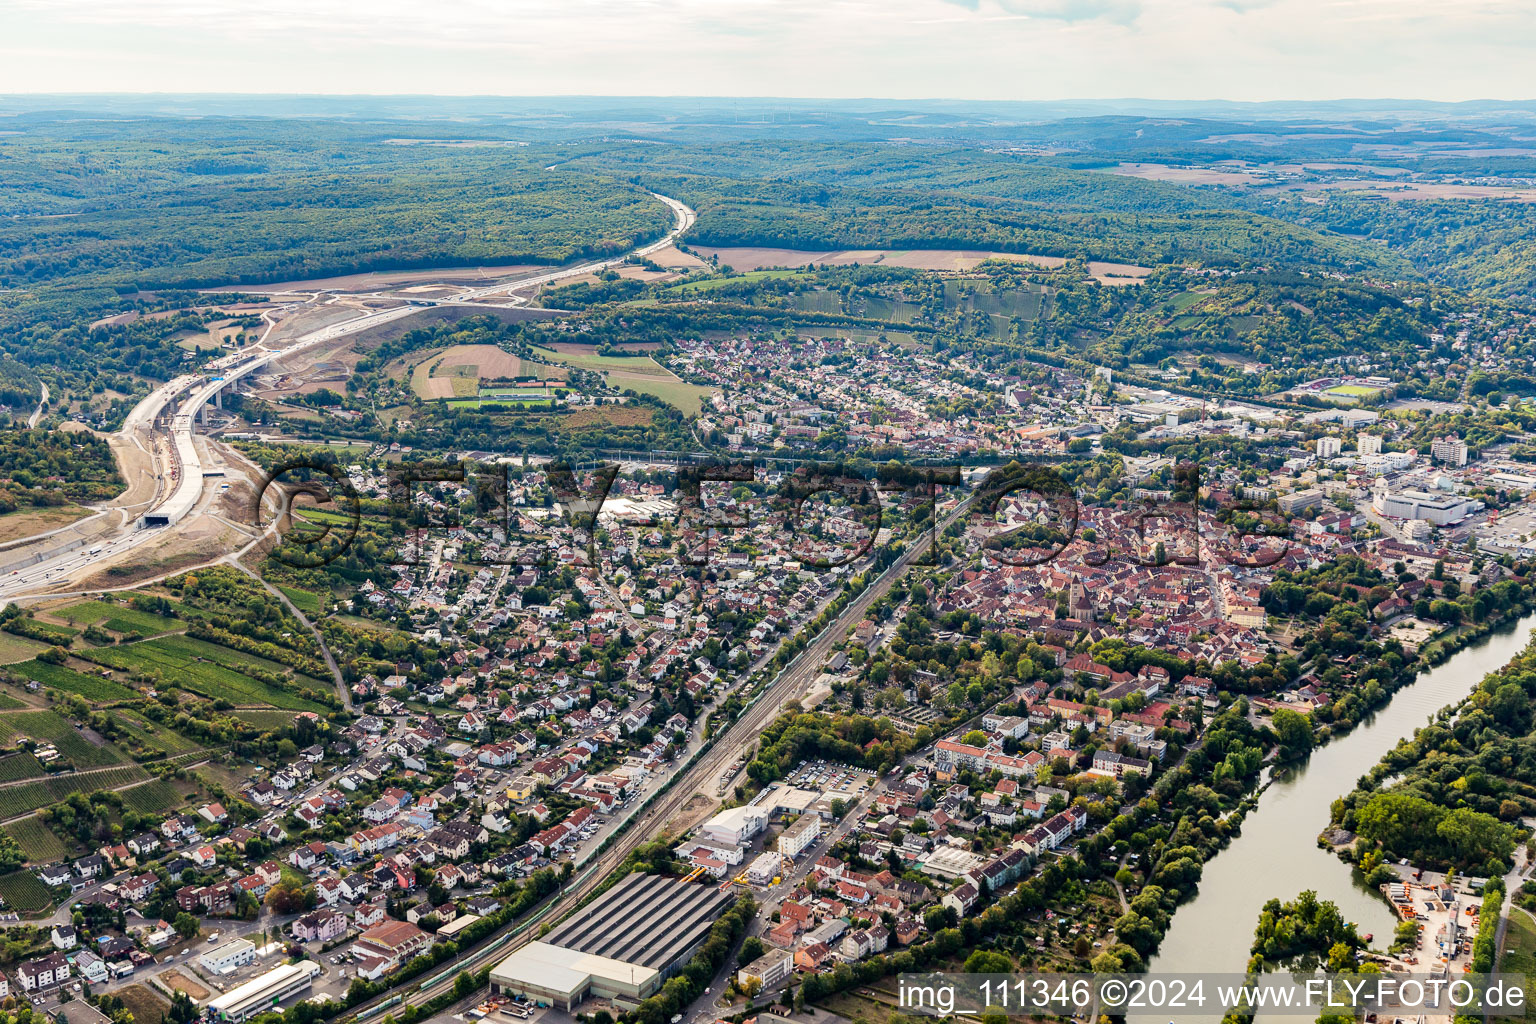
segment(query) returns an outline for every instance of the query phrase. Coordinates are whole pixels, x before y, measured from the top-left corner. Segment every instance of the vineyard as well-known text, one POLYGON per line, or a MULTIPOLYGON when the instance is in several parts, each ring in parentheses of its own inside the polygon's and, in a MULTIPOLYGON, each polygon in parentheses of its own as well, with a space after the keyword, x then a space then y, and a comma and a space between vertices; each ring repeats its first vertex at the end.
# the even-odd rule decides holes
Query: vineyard
POLYGON ((121 763, 123 759, 112 747, 96 746, 79 733, 68 721, 54 711, 32 711, 0 714, 0 744, 13 744, 18 737, 53 743, 64 757, 78 769, 107 766, 121 763))
POLYGON ((70 773, 32 782, 0 787, 0 819, 16 817, 59 802, 74 792, 90 793, 114 788, 148 777, 148 773, 136 764, 123 766, 85 773, 70 773))
POLYGON ((41 777, 46 773, 40 762, 29 753, 19 753, 0 758, 0 782, 9 782, 41 777))
POLYGON ((16 840, 26 860, 33 864, 47 863, 64 858, 68 852, 65 844, 42 820, 34 816, 16 821, 4 826, 4 831, 16 840))
POLYGON ((150 636, 185 627, 178 620, 103 601, 86 601, 48 613, 53 617, 84 626, 97 625, 117 633, 134 633, 150 636))
POLYGON ((108 704, 141 699, 138 693, 110 680, 86 675, 63 666, 32 660, 11 667, 10 671, 23 680, 34 681, 52 689, 77 694, 89 701, 98 704, 108 704))
POLYGON ((140 786, 136 786, 120 792, 125 808, 147 814, 158 814, 180 806, 185 798, 172 782, 164 779, 159 779, 140 786))
POLYGON ((23 870, 0 876, 0 898, 4 899, 9 908, 23 914, 35 913, 48 909, 52 904, 52 897, 48 890, 31 872, 23 870))
MULTIPOLYGON (((281 676, 287 671, 283 665, 186 636, 174 635, 117 647, 96 649, 82 652, 82 656, 103 665, 124 671, 150 673, 211 699, 224 699, 236 704, 260 704, 295 710, 326 711, 323 707, 248 675, 244 671, 260 671, 281 676)), ((298 683, 324 690, 324 684, 305 676, 297 676, 298 683)))

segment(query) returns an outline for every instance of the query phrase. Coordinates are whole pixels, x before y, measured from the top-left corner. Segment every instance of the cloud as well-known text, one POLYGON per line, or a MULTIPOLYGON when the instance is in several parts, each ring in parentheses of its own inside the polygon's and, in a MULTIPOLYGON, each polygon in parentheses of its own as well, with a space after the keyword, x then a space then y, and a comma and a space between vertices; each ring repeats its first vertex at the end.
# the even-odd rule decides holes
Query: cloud
POLYGON ((1449 99, 1536 97, 1536 4, 1528 0, 1163 0, 263 0, 0 0, 0 92, 93 91, 195 91, 558 95, 664 95, 1023 99, 1146 97, 1174 99, 1320 99, 1344 96, 1389 96, 1449 99))
MULTIPOLYGON (((1073 23, 1103 20, 1118 24, 1129 24, 1139 17, 1143 9, 1142 0, 989 0, 989 4, 1010 15, 1040 20, 1073 23)), ((979 13, 983 12, 982 0, 943 0, 948 3, 979 13)))
POLYGON ((1215 0, 1215 5, 1240 14, 1244 14, 1273 6, 1281 0, 1215 0))

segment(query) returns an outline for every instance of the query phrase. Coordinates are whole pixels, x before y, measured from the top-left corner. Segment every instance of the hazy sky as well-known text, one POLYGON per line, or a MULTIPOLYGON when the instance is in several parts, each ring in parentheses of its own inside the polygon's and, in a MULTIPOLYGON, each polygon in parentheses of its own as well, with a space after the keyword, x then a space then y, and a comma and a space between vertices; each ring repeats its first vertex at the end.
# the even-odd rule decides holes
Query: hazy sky
POLYGON ((1037 99, 1112 97, 1261 100, 1372 97, 1530 99, 1536 95, 1536 0, 366 0, 0 0, 0 92, 77 91, 667 95, 1037 99))

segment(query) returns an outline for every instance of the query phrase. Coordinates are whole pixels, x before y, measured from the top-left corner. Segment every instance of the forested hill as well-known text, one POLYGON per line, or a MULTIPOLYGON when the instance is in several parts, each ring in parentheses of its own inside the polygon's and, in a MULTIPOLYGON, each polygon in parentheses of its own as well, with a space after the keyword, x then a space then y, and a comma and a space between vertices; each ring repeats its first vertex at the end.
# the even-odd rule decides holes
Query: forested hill
POLYGON ((82 308, 142 289, 209 287, 229 283, 260 283, 357 272, 436 266, 554 263, 619 253, 665 233, 673 219, 666 206, 630 183, 568 167, 548 168, 559 156, 520 145, 451 147, 407 145, 409 130, 392 127, 274 121, 135 121, 119 125, 32 121, 18 134, 0 139, 0 304, 11 309, 82 308))
POLYGON ((747 245, 805 249, 854 248, 969 248, 1140 263, 1193 261, 1237 265, 1262 264, 1368 272, 1389 277, 1419 276, 1407 260, 1385 248, 1241 208, 1235 198, 1213 190, 1194 190, 1165 183, 1027 162, 1014 155, 946 147, 769 143, 755 146, 673 147, 660 151, 621 145, 574 160, 574 165, 621 174, 690 203, 701 215, 690 239, 704 245, 747 245))

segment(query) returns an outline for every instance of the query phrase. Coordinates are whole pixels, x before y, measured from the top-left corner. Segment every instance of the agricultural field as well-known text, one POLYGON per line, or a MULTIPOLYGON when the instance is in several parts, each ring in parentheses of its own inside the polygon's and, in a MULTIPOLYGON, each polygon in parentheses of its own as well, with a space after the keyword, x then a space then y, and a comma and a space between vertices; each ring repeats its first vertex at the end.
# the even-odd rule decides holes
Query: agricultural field
POLYGON ((0 782, 8 782, 39 778, 47 774, 41 763, 30 753, 22 752, 0 758, 0 782))
POLYGON ((28 660, 35 657, 37 653, 48 648, 44 643, 8 633, 0 632, 0 665, 8 665, 28 660))
POLYGON ((13 696, 4 692, 0 692, 0 710, 24 709, 29 705, 13 696))
POLYGON ((182 627, 177 620, 102 601, 86 601, 46 613, 51 617, 76 625, 84 626, 97 625, 117 633, 136 633, 148 636, 156 635, 182 627))
POLYGON ((302 612, 306 615, 319 615, 323 609, 322 598, 312 592, 291 587, 279 585, 278 589, 302 612))
POLYGON ((84 674, 63 666, 34 660, 13 666, 8 670, 22 679, 39 682, 45 687, 80 695, 92 703, 104 704, 143 699, 139 693, 111 680, 84 674))
POLYGON ((457 345, 430 355, 415 365, 411 372, 411 388, 417 396, 424 399, 462 398, 474 396, 480 389, 480 380, 511 380, 531 371, 520 358, 493 345, 457 345))
POLYGON ((540 358, 604 374, 607 386, 652 395, 690 415, 697 415, 706 399, 714 393, 713 389, 686 383, 649 356, 619 356, 598 354, 591 346, 572 344, 558 344, 551 348, 535 348, 534 352, 540 358))
POLYGON ((159 779, 148 783, 121 791, 125 807, 146 814, 157 814, 169 811, 182 805, 187 797, 171 780, 159 779))
POLYGON ((578 429, 588 427, 623 426, 644 426, 651 423, 654 415, 651 409, 624 405, 608 404, 610 405, 580 407, 567 414, 561 422, 566 429, 578 429))
POLYGON ((80 769, 120 764, 123 760, 111 746, 98 746, 87 739, 68 721, 54 711, 30 711, 0 714, 0 743, 11 745, 20 737, 52 742, 64 757, 80 769))
POLYGON ((23 870, 0 876, 0 896, 9 908, 21 914, 31 914, 43 911, 52 906, 52 897, 48 890, 30 871, 23 870))
POLYGON ((232 716, 265 731, 280 729, 291 725, 294 721, 294 713, 290 711, 274 710, 238 710, 232 713, 232 716))
MULTIPOLYGON (((285 675, 287 666, 179 634, 117 647, 92 650, 89 654, 92 660, 121 670, 150 672, 210 699, 226 699, 236 704, 263 705, 300 710, 325 711, 323 707, 246 674, 242 670, 258 669, 285 675)), ((301 675, 295 678, 302 684, 325 690, 327 685, 301 675)))
POLYGON ((75 792, 92 792, 111 789, 147 778, 147 771, 136 765, 124 765, 116 767, 83 773, 65 773, 36 781, 0 787, 0 819, 20 816, 57 803, 75 792))
POLYGON ((39 818, 34 816, 17 820, 4 826, 4 831, 16 841, 27 861, 32 864, 42 864, 61 859, 67 855, 68 849, 64 841, 39 818))
POLYGON ((114 742, 138 756, 145 754, 155 757, 183 754, 204 749, 203 744, 172 729, 149 720, 136 711, 120 708, 113 711, 113 723, 118 732, 113 734, 114 742))

